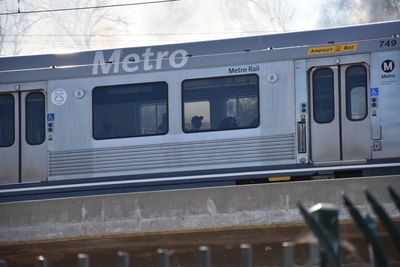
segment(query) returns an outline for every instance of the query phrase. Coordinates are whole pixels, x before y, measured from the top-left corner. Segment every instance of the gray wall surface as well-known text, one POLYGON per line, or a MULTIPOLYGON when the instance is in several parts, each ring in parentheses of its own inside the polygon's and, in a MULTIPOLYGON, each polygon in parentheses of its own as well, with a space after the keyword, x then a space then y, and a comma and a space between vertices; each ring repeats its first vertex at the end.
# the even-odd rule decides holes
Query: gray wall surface
POLYGON ((362 212, 373 214, 365 198, 364 190, 368 189, 383 205, 393 219, 400 216, 388 193, 387 186, 391 186, 400 193, 400 176, 388 176, 386 177, 341 179, 239 186, 138 193, 69 198, 63 199, 0 204, 0 244, 19 242, 55 239, 76 238, 122 234, 141 234, 163 232, 174 232, 209 229, 302 223, 303 220, 298 211, 297 205, 299 201, 307 208, 320 202, 336 204, 340 209, 340 217, 342 221, 350 218, 343 207, 341 194, 345 193, 362 212))

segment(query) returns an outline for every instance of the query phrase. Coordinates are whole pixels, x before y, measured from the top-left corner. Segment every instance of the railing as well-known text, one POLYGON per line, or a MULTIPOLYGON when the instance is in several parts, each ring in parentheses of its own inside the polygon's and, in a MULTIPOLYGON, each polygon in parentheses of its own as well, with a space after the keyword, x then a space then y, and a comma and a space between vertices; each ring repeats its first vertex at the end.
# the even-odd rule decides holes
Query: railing
MULTIPOLYGON (((252 267, 253 265, 252 247, 248 244, 241 244, 240 246, 242 254, 241 267, 252 267)), ((198 250, 199 252, 199 267, 211 267, 211 249, 207 246, 200 246, 198 250)), ((159 262, 158 267, 171 267, 171 259, 170 261, 171 252, 167 249, 158 249, 157 252, 159 262)), ((119 251, 116 256, 118 259, 118 267, 125 267, 134 266, 134 264, 131 265, 130 261, 130 257, 128 253, 124 251, 119 251)), ((90 255, 81 253, 77 255, 78 261, 77 267, 90 267, 90 255)), ((49 267, 50 265, 47 259, 41 256, 36 257, 35 267, 49 267)), ((3 260, 0 260, 0 267, 7 267, 7 263, 3 260)))
MULTIPOLYGON (((318 253, 313 253, 315 265, 323 267, 327 266, 340 267, 341 265, 338 214, 338 209, 332 205, 328 204, 318 204, 307 210, 299 203, 299 209, 309 227, 319 241, 318 253)), ((387 257, 384 249, 377 237, 375 222, 368 213, 364 218, 347 196, 343 196, 344 204, 358 227, 361 231, 369 246, 371 267, 385 267, 389 266, 387 257)), ((366 198, 375 213, 380 220, 394 242, 397 251, 400 256, 400 233, 393 222, 390 218, 385 210, 371 193, 365 190, 366 198)), ((389 186, 389 193, 396 207, 400 212, 400 196, 389 186)), ((291 261, 289 257, 285 260, 285 262, 291 261)), ((291 263, 284 266, 293 266, 291 263)))
MULTIPOLYGON (((316 204, 307 211, 299 202, 298 207, 306 223, 319 242, 309 242, 309 266, 318 267, 341 267, 341 263, 339 229, 339 211, 333 204, 316 204)), ((343 196, 344 205, 367 241, 370 248, 370 258, 371 266, 376 267, 389 267, 388 258, 383 247, 377 237, 375 222, 368 213, 364 218, 360 212, 354 205, 348 197, 343 196)), ((400 256, 400 232, 390 218, 385 210, 371 193, 365 191, 367 201, 376 215, 380 220, 395 244, 395 248, 400 256)), ((290 242, 283 242, 283 257, 284 267, 295 267, 295 253, 296 243, 290 242)), ((253 252, 251 244, 240 244, 241 258, 240 267, 253 267, 253 252)), ((199 246, 198 251, 199 255, 198 266, 203 267, 212 267, 212 256, 210 247, 206 246, 199 246)), ((158 261, 158 267, 171 267, 171 251, 167 249, 157 249, 158 261)), ((130 255, 124 251, 119 251, 116 256, 118 260, 118 267, 128 267, 136 265, 130 261, 130 255)), ((78 267, 90 267, 90 256, 87 254, 77 254, 78 267)), ((389 187, 389 193, 395 205, 400 213, 400 197, 393 189, 389 187)), ((48 267, 51 265, 44 256, 37 256, 35 264, 36 267, 48 267)), ((0 267, 7 267, 7 263, 0 259, 0 267)))

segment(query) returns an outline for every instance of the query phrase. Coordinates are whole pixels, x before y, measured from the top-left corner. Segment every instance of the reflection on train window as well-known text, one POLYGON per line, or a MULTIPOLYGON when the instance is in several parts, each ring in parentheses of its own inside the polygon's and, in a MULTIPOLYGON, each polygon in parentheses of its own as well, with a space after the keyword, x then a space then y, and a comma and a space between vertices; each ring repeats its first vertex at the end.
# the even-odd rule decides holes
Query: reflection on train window
POLYGON ((328 123, 333 121, 334 117, 334 82, 333 71, 329 68, 322 68, 313 72, 312 83, 313 81, 313 115, 315 122, 320 123, 328 123))
POLYGON ((182 86, 184 116, 183 129, 185 132, 206 131, 227 130, 259 127, 259 91, 258 76, 254 74, 246 75, 185 80, 182 86))
POLYGON ((39 92, 31 92, 26 97, 26 142, 31 145, 38 145, 43 143, 45 139, 45 97, 43 93, 39 92))
POLYGON ((14 141, 15 130, 14 126, 15 124, 14 117, 15 119, 14 108, 14 97, 10 94, 2 94, 4 95, 0 95, 0 147, 7 147, 13 145, 14 141))
POLYGON ((166 133, 167 129, 168 121, 166 109, 166 103, 159 103, 143 104, 140 109, 141 129, 141 135, 145 135, 161 133, 166 133))
POLYGON ((367 72, 365 66, 353 66, 346 69, 346 115, 349 120, 356 121, 365 119, 367 115, 367 72))
POLYGON ((106 139, 166 134, 168 130, 168 116, 167 107, 168 87, 166 82, 155 82, 154 83, 134 84, 107 86, 100 86, 93 89, 93 137, 96 139, 106 139))
POLYGON ((258 101, 257 97, 246 97, 236 96, 238 97, 228 99, 226 105, 227 103, 227 117, 231 117, 238 118, 238 122, 239 121, 244 125, 250 125, 250 126, 255 123, 258 123, 258 121, 254 121, 254 118, 257 118, 257 110, 253 108, 258 105, 257 104, 257 100, 258 101))
POLYGON ((191 131, 210 130, 210 102, 206 100, 207 101, 202 101, 184 102, 184 120, 185 125, 184 127, 185 131, 191 131))

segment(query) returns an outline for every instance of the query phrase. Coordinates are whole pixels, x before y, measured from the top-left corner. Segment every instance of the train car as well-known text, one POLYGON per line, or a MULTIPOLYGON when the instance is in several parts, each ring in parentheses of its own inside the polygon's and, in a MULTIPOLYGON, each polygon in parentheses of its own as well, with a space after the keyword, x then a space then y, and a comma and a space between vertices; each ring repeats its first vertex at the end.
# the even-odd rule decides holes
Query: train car
POLYGON ((8 57, 0 57, 0 183, 4 185, 43 182, 115 181, 125 180, 161 182, 166 181, 215 181, 222 178, 232 181, 297 177, 339 176, 345 172, 360 175, 400 172, 400 21, 387 22, 309 31, 147 47, 112 49, 74 53, 8 57))

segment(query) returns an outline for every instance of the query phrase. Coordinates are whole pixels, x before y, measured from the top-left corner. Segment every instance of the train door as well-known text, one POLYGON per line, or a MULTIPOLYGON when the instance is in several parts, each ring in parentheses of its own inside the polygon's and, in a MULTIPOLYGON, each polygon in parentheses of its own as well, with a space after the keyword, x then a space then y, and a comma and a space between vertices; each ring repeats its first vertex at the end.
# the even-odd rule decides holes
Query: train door
POLYGON ((310 122, 311 158, 314 163, 329 163, 336 162, 349 163, 364 162, 371 157, 371 125, 368 110, 368 92, 369 74, 368 55, 363 56, 348 56, 335 58, 332 63, 332 59, 323 59, 309 60, 308 64, 310 111, 310 122))
POLYGON ((47 145, 45 135, 46 95, 44 90, 46 83, 25 83, 17 85, 18 91, 8 91, 3 89, 4 85, 0 86, 0 179, 0 183, 32 182, 33 181, 45 180, 47 176, 47 145))

